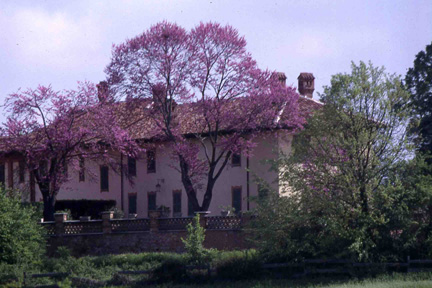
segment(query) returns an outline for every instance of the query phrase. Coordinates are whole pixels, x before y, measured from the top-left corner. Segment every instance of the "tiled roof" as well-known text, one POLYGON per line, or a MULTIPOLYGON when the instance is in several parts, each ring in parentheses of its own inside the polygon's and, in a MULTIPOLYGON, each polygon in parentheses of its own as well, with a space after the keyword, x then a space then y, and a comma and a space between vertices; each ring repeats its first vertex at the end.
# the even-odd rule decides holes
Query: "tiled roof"
MULTIPOLYGON (((149 140, 160 136, 156 131, 160 131, 156 125, 156 123, 153 119, 154 115, 152 111, 152 99, 148 98, 146 99, 138 100, 134 103, 132 105, 124 102, 118 103, 118 116, 119 122, 123 129, 127 129, 133 139, 145 139, 149 140)), ((194 103, 189 104, 180 104, 175 107, 175 121, 179 126, 181 134, 203 133, 207 132, 202 120, 202 115, 194 112, 194 103)), ((313 112, 322 107, 322 103, 307 97, 301 96, 298 98, 299 104, 299 111, 301 116, 307 119, 313 112)), ((219 130, 230 130, 230 127, 223 127, 219 130)), ((282 113, 281 118, 289 116, 282 113)), ((241 101, 237 101, 237 105, 241 105, 241 101)))

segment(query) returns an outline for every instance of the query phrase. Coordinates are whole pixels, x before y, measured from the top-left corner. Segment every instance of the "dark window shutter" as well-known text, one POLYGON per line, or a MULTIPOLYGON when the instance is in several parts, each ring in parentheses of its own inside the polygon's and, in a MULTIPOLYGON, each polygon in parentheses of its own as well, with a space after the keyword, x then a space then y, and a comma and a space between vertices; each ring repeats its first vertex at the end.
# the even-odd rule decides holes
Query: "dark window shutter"
POLYGON ((147 152, 147 173, 155 173, 156 171, 156 156, 155 151, 150 150, 148 151, 147 152))
POLYGON ((173 213, 181 213, 181 190, 179 191, 175 191, 173 194, 173 213))
POLYGON ((0 184, 3 185, 5 184, 5 164, 1 163, 3 164, 0 164, 0 184))
POLYGON ((237 213, 241 212, 242 208, 242 192, 241 187, 233 187, 232 190, 232 206, 235 210, 235 213, 237 213))
POLYGON ((232 153, 232 159, 231 157, 232 162, 232 166, 241 166, 241 154, 234 153, 233 155, 232 153))
POLYGON ((137 212, 137 196, 136 194, 132 194, 130 195, 129 196, 129 214, 136 214, 137 212))
POLYGON ((148 194, 148 211, 156 210, 156 195, 155 193, 152 193, 148 194))
POLYGON ((85 160, 84 158, 80 158, 79 161, 79 180, 80 182, 84 182, 85 180, 85 160))
POLYGON ((19 164, 19 183, 24 183, 25 181, 25 163, 24 161, 20 161, 19 164))
POLYGON ((131 157, 128 157, 128 172, 129 176, 136 176, 136 159, 131 157))
POLYGON ((100 185, 101 191, 109 191, 109 171, 108 166, 101 166, 100 169, 100 185))

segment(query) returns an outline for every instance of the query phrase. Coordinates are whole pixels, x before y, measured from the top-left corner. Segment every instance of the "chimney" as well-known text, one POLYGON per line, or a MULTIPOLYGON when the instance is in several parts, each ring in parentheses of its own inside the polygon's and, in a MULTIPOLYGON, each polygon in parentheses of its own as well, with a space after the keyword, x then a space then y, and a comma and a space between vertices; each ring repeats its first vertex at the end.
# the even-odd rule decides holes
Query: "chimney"
POLYGON ((276 72, 276 77, 277 75, 278 79, 283 86, 285 87, 286 85, 286 81, 287 77, 286 77, 285 73, 281 72, 276 72))
POLYGON ((313 97, 314 87, 314 80, 315 78, 312 73, 308 73, 302 72, 298 77, 298 89, 300 94, 306 97, 311 98, 313 97))
POLYGON ((98 98, 100 102, 105 102, 108 98, 108 89, 109 91, 108 83, 106 81, 102 81, 97 84, 98 94, 98 98))

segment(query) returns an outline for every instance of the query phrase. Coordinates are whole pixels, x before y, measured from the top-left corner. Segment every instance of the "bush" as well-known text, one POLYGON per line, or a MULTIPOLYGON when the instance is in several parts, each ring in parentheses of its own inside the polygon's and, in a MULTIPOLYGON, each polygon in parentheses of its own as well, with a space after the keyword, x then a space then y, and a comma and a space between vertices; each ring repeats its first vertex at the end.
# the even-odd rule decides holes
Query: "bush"
POLYGON ((41 219, 41 215, 37 214, 34 207, 22 205, 20 195, 14 195, 8 191, 0 188, 0 263, 11 264, 15 264, 34 263, 39 261, 44 252, 44 247, 45 243, 43 227, 37 224, 37 219, 41 219))
POLYGON ((176 282, 183 281, 188 277, 186 268, 187 262, 186 258, 179 255, 176 257, 170 257, 166 259, 162 263, 159 267, 154 270, 153 275, 154 279, 156 280, 165 282, 170 281, 176 282))
POLYGON ((256 251, 252 250, 242 251, 230 252, 224 253, 223 257, 216 262, 216 268, 218 277, 225 279, 236 279, 234 280, 257 278, 262 275, 262 263, 261 259, 259 255, 256 251))
POLYGON ((204 248, 203 243, 205 239, 205 230, 200 224, 200 217, 197 213, 192 222, 187 225, 187 230, 188 234, 186 239, 182 239, 189 257, 189 262, 192 264, 203 264, 209 261, 209 256, 210 254, 208 250, 204 248))

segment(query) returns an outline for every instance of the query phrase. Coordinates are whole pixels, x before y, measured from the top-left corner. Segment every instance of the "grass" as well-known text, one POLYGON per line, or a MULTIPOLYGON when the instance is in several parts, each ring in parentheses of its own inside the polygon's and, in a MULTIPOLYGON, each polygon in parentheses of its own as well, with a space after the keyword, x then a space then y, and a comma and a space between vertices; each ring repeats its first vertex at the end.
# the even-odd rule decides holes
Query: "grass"
MULTIPOLYGON (((330 278, 308 279, 297 280, 273 279, 233 281, 224 281, 206 284, 202 283, 198 284, 175 284, 169 283, 153 286, 151 287, 162 288, 199 288, 277 288, 287 287, 294 288, 421 288, 432 287, 432 273, 417 273, 415 274, 405 274, 383 275, 374 279, 356 280, 333 280, 330 278)), ((120 286, 124 288, 131 288, 142 287, 140 286, 133 285, 129 286, 120 286)), ((115 288, 119 286, 111 286, 115 288)))
MULTIPOLYGON (((79 258, 71 257, 67 249, 59 249, 57 258, 44 259, 42 263, 32 268, 26 267, 27 274, 53 272, 65 272, 70 273, 70 277, 63 279, 31 279, 27 284, 35 285, 59 283, 61 287, 95 287, 95 283, 103 287, 116 287, 133 288, 146 286, 150 284, 160 288, 177 287, 197 287, 244 288, 248 287, 259 288, 267 287, 330 288, 363 288, 376 287, 380 288, 395 287, 432 287, 432 273, 383 274, 375 278, 369 274, 363 274, 364 279, 354 279, 347 276, 310 277, 294 280, 275 278, 285 276, 287 272, 273 274, 260 270, 261 265, 256 251, 242 251, 224 252, 212 251, 211 264, 218 276, 208 280, 206 276, 207 271, 193 271, 185 272, 184 267, 188 262, 187 254, 165 253, 150 253, 111 255, 92 257, 88 256, 79 258), (116 274, 122 270, 151 270, 155 271, 152 278, 148 275, 133 276, 116 274), (196 276, 191 280, 190 274, 196 276)), ((17 267, 8 267, 8 273, 6 267, 0 267, 0 287, 2 278, 8 282, 8 275, 22 275, 23 270, 13 270, 17 267)), ((5 286, 8 287, 19 287, 20 278, 16 286, 5 286)))

